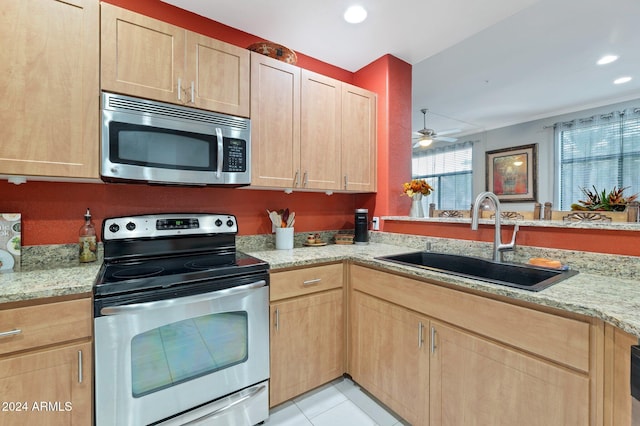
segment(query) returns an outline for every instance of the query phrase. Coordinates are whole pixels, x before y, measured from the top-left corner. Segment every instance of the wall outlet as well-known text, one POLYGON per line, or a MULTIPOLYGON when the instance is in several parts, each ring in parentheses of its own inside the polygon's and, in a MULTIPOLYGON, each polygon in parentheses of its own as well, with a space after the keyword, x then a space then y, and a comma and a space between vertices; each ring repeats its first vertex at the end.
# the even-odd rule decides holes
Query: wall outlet
POLYGON ((373 217, 372 222, 373 226, 372 227, 373 230, 378 231, 379 229, 379 217, 373 217))

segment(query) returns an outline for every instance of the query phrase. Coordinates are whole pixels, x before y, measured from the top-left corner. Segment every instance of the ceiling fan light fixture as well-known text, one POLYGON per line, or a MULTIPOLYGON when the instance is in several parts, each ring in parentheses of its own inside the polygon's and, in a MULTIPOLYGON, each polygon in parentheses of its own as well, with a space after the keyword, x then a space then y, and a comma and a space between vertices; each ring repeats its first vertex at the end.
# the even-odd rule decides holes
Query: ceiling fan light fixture
POLYGON ((433 141, 432 137, 426 136, 419 139, 418 143, 420 147, 426 147, 431 145, 433 141))
POLYGON ((347 8, 344 14, 344 18, 348 23, 357 24, 363 22, 367 16, 367 12, 362 5, 354 5, 347 8))

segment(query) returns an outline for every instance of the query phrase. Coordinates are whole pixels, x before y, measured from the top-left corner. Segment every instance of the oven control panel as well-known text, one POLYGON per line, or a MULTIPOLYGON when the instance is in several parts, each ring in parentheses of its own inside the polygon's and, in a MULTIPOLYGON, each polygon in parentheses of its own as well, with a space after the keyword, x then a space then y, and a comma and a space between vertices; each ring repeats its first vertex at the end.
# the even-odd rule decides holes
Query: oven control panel
POLYGON ((103 223, 102 236, 103 241, 137 238, 144 238, 165 237, 185 235, 228 234, 236 234, 238 230, 237 222, 235 216, 224 214, 199 214, 178 214, 144 215, 110 218, 105 219, 103 223))

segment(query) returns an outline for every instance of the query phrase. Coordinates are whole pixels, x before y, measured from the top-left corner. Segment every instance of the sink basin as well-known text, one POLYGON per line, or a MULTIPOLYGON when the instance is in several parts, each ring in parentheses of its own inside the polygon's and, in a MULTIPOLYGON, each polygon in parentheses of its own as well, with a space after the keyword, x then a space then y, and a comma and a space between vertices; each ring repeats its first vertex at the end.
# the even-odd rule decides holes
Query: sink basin
POLYGON ((576 275, 579 271, 567 270, 556 270, 521 264, 509 263, 498 263, 487 259, 465 256, 422 251, 396 255, 377 257, 378 259, 431 270, 444 273, 527 290, 532 291, 539 291, 572 276, 576 275))

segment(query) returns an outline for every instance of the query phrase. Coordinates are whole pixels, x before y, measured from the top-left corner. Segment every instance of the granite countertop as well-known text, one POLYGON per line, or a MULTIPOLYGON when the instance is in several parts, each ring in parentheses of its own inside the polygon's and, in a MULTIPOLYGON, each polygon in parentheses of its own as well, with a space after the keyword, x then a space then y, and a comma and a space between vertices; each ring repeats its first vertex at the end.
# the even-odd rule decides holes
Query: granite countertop
MULTIPOLYGON (((269 263, 273 272, 281 269, 348 260, 426 279, 442 282, 465 289, 470 289, 599 318, 629 333, 640 337, 640 286, 637 280, 637 272, 640 259, 631 259, 635 266, 629 267, 630 262, 620 261, 620 269, 629 268, 631 272, 628 279, 619 273, 612 276, 590 272, 587 264, 577 265, 578 274, 539 292, 533 292, 493 284, 379 260, 375 257, 409 252, 423 249, 423 238, 417 243, 407 236, 398 234, 397 239, 387 238, 380 243, 376 237, 369 245, 330 245, 319 247, 297 247, 292 250, 263 249, 259 247, 242 249, 248 254, 259 258, 269 263)), ((92 264, 0 274, 0 303, 28 300, 48 297, 90 293, 101 263, 97 262, 92 264)), ((455 248, 450 240, 431 239, 435 242, 434 251, 451 252, 442 248, 455 248)), ((475 247, 464 246, 456 248, 469 255, 478 255, 475 247)), ((601 267, 603 255, 594 255, 589 262, 601 267)), ((523 255, 532 256, 539 254, 522 248, 523 255)), ((580 253, 575 259, 589 258, 588 254, 580 253)), ((486 251, 485 246, 479 246, 482 252, 486 251)))
POLYGON ((355 246, 328 245, 323 247, 306 247, 289 250, 274 250, 256 251, 247 253, 269 262, 273 271, 280 269, 311 265, 323 262, 341 261, 347 259, 397 272, 447 283, 464 288, 502 296, 598 318, 640 338, 640 286, 636 280, 609 277, 588 273, 580 273, 539 292, 533 292, 479 281, 414 267, 406 266, 376 259, 375 257, 417 251, 411 247, 377 243, 367 245, 355 246))
POLYGON ((12 302, 67 295, 91 293, 94 281, 101 265, 96 262, 91 264, 57 268, 16 272, 0 273, 0 303, 12 302))

